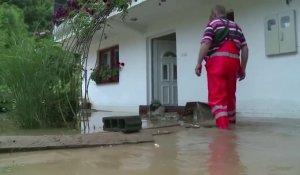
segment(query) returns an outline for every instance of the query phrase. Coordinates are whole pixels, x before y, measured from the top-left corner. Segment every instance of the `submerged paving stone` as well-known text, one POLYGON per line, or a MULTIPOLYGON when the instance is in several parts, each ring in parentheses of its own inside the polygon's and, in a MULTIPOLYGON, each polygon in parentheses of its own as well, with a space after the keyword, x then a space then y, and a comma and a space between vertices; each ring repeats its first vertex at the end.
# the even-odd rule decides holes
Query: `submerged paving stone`
POLYGON ((110 117, 103 117, 103 125, 104 123, 103 129, 104 131, 121 132, 127 133, 132 132, 137 132, 141 130, 142 128, 142 121, 140 116, 114 116, 110 117))

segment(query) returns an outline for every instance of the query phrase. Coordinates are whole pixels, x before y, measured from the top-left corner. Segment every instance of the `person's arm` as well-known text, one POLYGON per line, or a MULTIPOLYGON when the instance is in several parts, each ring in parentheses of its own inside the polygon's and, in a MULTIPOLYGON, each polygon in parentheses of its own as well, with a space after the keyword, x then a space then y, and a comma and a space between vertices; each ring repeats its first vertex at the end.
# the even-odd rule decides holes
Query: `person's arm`
POLYGON ((201 45, 198 58, 197 64, 195 70, 195 72, 197 76, 201 76, 202 67, 202 63, 204 58, 207 54, 211 45, 211 42, 203 42, 201 45))
POLYGON ((243 81, 241 80, 245 79, 246 73, 246 69, 248 60, 248 56, 249 50, 247 46, 248 45, 246 45, 242 47, 241 52, 241 74, 239 76, 239 81, 243 81))
POLYGON ((201 41, 201 46, 200 46, 198 58, 195 70, 195 72, 197 76, 201 76, 202 67, 202 63, 204 59, 205 55, 206 57, 209 50, 210 49, 214 34, 215 28, 217 26, 212 25, 213 23, 213 21, 210 21, 207 25, 204 32, 203 37, 201 41))

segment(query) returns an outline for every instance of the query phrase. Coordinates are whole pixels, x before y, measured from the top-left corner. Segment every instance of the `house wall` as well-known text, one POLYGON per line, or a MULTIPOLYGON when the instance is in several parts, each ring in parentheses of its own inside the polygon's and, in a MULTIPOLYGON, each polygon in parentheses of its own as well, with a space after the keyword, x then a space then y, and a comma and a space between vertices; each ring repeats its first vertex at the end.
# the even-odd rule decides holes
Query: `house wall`
MULTIPOLYGON (((115 45, 119 45, 119 53, 120 57, 118 61, 126 63, 125 64, 120 73, 119 83, 115 84, 108 84, 98 85, 93 81, 90 82, 89 91, 89 98, 92 104, 94 109, 108 110, 121 111, 132 111, 137 112, 139 104, 146 104, 146 70, 146 53, 145 55, 146 47, 146 40, 143 36, 138 33, 127 28, 118 28, 123 35, 109 35, 107 39, 103 41, 101 45, 101 49, 107 48, 115 45)), ((97 52, 99 49, 99 39, 101 35, 99 31, 94 38, 90 49, 90 53, 88 63, 88 70, 94 67, 96 60, 97 56, 97 52)))
MULTIPOLYGON (((110 38, 103 43, 103 48, 119 43, 120 49, 120 60, 125 62, 125 66, 120 75, 120 83, 117 85, 106 85, 96 86, 92 83, 90 89, 90 98, 92 102, 98 108, 106 106, 120 106, 120 109, 125 110, 121 106, 137 112, 138 105, 148 104, 149 96, 147 89, 147 48, 147 39, 159 34, 174 31, 176 32, 177 46, 178 82, 178 95, 179 105, 184 105, 189 101, 207 101, 207 92, 206 73, 204 68, 201 78, 195 76, 194 69, 198 53, 201 36, 207 22, 207 18, 210 12, 211 5, 216 2, 225 4, 229 8, 234 10, 236 20, 243 30, 250 49, 250 53, 246 79, 238 83, 237 98, 237 110, 241 116, 274 117, 287 117, 300 118, 300 101, 298 89, 300 88, 299 69, 300 62, 299 53, 269 57, 265 56, 264 41, 264 19, 265 17, 278 12, 283 12, 292 9, 296 9, 296 17, 298 48, 299 50, 300 34, 300 1, 292 1, 290 6, 286 5, 284 0, 255 0, 239 2, 235 0, 228 0, 216 1, 205 1, 205 4, 199 4, 188 12, 180 10, 167 21, 159 21, 141 33, 128 29, 120 29, 122 35, 110 38)), ((96 56, 96 47, 91 48, 92 58, 96 56)))
POLYGON ((300 71, 298 67, 300 64, 299 50, 300 42, 300 1, 292 1, 288 7, 283 0, 274 0, 262 1, 256 0, 253 2, 246 1, 242 4, 238 6, 231 1, 230 4, 235 10, 238 17, 237 20, 244 29, 244 32, 247 38, 250 49, 249 63, 247 73, 247 79, 243 82, 239 83, 237 95, 238 99, 238 111, 247 116, 258 116, 285 117, 300 118, 300 102, 299 93, 300 81, 299 77, 300 71), (283 55, 272 57, 265 56, 264 43, 264 34, 263 21, 264 17, 271 15, 278 12, 284 12, 292 9, 296 9, 296 24, 298 53, 296 54, 283 55), (259 6, 254 4, 260 4, 259 6))

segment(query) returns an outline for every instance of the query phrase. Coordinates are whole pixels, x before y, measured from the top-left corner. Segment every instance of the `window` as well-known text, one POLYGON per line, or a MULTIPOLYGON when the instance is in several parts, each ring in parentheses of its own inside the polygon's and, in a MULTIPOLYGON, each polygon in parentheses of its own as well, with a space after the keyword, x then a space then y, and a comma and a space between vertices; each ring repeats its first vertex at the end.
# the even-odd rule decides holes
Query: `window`
POLYGON ((109 48, 101 50, 98 53, 98 63, 99 71, 101 72, 101 76, 102 78, 96 83, 101 84, 108 83, 119 82, 119 68, 120 70, 119 63, 119 46, 114 46, 109 48))
POLYGON ((276 29, 277 25, 276 24, 276 20, 274 19, 270 19, 270 21, 269 19, 267 23, 268 29, 268 31, 272 31, 276 29))
POLYGON ((165 81, 169 81, 169 65, 167 64, 163 64, 162 67, 162 80, 165 81))
POLYGON ((176 56, 176 54, 170 51, 166 52, 163 54, 163 57, 171 57, 175 58, 176 56))
POLYGON ((283 16, 285 17, 281 17, 281 27, 284 28, 288 28, 291 24, 290 20, 290 16, 283 16))

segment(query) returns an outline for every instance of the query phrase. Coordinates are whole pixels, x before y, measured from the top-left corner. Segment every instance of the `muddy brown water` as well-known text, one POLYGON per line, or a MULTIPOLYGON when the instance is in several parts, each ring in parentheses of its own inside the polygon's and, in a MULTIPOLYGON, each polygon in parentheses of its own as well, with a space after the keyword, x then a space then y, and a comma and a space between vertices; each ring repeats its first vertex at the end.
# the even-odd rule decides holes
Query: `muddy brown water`
POLYGON ((248 119, 242 119, 236 128, 230 131, 221 131, 214 128, 202 128, 198 129, 188 128, 183 128, 179 131, 170 135, 155 136, 156 144, 152 143, 133 145, 125 145, 84 149, 43 151, 5 154, 0 154, 0 175, 111 175, 208 175, 300 175, 300 120, 262 119, 248 119))

